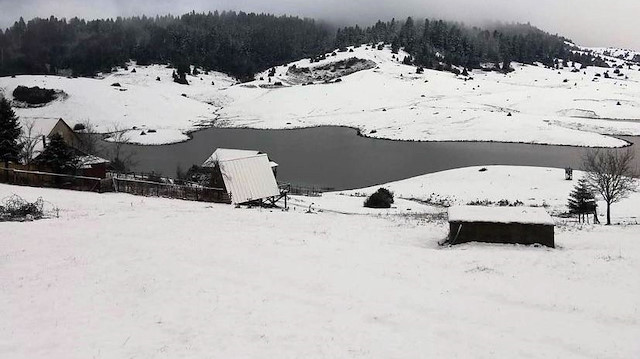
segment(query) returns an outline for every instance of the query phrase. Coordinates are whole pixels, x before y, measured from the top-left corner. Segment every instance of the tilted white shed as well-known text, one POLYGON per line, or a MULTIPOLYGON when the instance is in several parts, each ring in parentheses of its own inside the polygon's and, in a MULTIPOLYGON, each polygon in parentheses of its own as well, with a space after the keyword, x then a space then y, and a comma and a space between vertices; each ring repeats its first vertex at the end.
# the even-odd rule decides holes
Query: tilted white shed
POLYGON ((225 186, 225 189, 230 196, 232 204, 240 204, 255 201, 259 201, 270 199, 274 200, 281 195, 272 167, 277 166, 274 162, 270 162, 266 154, 255 151, 228 149, 218 149, 203 163, 203 167, 209 167, 219 171, 225 186))

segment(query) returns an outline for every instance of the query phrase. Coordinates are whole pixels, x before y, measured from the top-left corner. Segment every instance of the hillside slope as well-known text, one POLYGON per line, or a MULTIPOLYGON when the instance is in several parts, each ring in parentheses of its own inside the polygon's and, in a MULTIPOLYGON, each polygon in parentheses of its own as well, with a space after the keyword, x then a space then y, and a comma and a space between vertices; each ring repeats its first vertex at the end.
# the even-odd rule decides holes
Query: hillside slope
POLYGON ((316 63, 306 59, 275 68, 275 76, 269 78, 269 71, 259 74, 256 81, 240 85, 224 74, 189 76, 190 86, 176 84, 171 81, 171 69, 157 65, 146 67, 134 66, 99 79, 71 79, 47 76, 19 76, 15 78, 0 78, 0 88, 9 98, 17 85, 38 86, 63 90, 70 96, 43 107, 18 109, 17 113, 24 120, 46 117, 63 117, 73 124, 89 120, 97 124, 100 131, 109 132, 117 123, 121 129, 137 128, 128 133, 130 143, 159 144, 186 140, 188 132, 204 126, 244 127, 277 129, 332 125, 356 127, 366 136, 400 140, 439 141, 494 141, 589 146, 620 147, 626 142, 605 135, 640 135, 640 65, 611 57, 610 63, 620 65, 622 69, 590 67, 581 71, 570 66, 558 69, 547 69, 541 66, 513 64, 515 71, 507 75, 476 70, 468 77, 430 70, 418 75, 415 67, 401 64, 405 54, 394 55, 388 47, 381 50, 363 45, 345 52, 332 53, 316 63), (145 129, 155 129, 155 133, 141 135, 145 129), (117 81, 122 87, 109 86, 117 81))
MULTIPOLYGON (((632 358, 639 352, 640 318, 638 311, 640 284, 637 277, 640 255, 637 226, 580 226, 560 221, 556 231, 556 249, 506 245, 468 244, 447 248, 436 244, 447 235, 447 223, 416 202, 406 213, 406 201, 396 210, 357 215, 334 213, 349 208, 362 209, 362 198, 336 195, 321 198, 322 213, 314 204, 312 213, 306 213, 308 203, 289 211, 237 209, 230 206, 116 194, 101 194, 0 185, 0 199, 14 193, 32 201, 40 196, 59 209, 59 218, 21 223, 3 223, 0 244, 0 357, 17 358, 165 358, 188 357, 238 358, 411 358, 415 357, 534 358, 632 358)), ((483 184, 499 181, 478 196, 497 191, 510 173, 527 173, 522 188, 541 182, 551 185, 519 193, 557 204, 556 195, 568 187, 559 170, 491 167, 483 175, 474 168, 444 172, 398 184, 394 188, 407 194, 431 191, 444 195, 456 194, 460 182, 481 175, 483 184)), ((639 209, 637 196, 626 201, 630 212, 616 209, 613 214, 627 217, 639 209)), ((302 203, 308 198, 294 197, 293 203, 302 203)))

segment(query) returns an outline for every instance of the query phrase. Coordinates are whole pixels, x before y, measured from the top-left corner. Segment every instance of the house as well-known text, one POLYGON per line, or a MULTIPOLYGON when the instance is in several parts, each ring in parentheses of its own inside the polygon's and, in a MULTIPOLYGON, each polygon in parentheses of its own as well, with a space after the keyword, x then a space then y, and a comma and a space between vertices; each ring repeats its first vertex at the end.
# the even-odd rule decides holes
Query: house
POLYGON ((475 206, 455 206, 448 209, 450 229, 448 239, 448 244, 457 244, 475 241, 479 242, 521 244, 528 245, 539 244, 554 248, 554 221, 544 208, 532 207, 497 207, 475 206))
POLYGON ((281 192, 276 181, 275 170, 277 163, 270 161, 267 154, 256 151, 219 148, 203 163, 203 167, 212 169, 212 187, 223 188, 229 196, 233 204, 256 203, 274 203, 286 195, 281 192))
POLYGON ((31 138, 35 140, 32 150, 32 155, 34 159, 38 157, 48 143, 48 140, 55 134, 60 135, 64 141, 69 147, 73 148, 76 153, 78 164, 79 175, 90 177, 94 177, 105 178, 109 161, 92 154, 88 154, 81 150, 82 146, 82 140, 78 135, 63 119, 45 118, 38 118, 32 120, 31 138))
POLYGON ((61 136, 66 144, 71 147, 77 149, 81 147, 82 141, 78 135, 64 120, 60 118, 49 131, 46 137, 51 138, 55 133, 61 136))

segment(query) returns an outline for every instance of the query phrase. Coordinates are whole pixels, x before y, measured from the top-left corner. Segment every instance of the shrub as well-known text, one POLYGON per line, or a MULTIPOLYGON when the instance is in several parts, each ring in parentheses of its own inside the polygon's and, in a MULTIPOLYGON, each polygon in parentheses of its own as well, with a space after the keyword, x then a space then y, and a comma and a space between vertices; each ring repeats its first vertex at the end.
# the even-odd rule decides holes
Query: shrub
POLYGON ((37 105, 49 103, 55 99, 55 91, 50 89, 41 88, 36 86, 32 87, 18 86, 13 92, 13 97, 18 101, 24 102, 33 105, 37 105))
POLYGON ((394 202, 393 193, 388 190, 384 188, 380 188, 374 193, 365 200, 364 206, 370 208, 390 208, 394 202))
POLYGON ((42 198, 38 198, 35 202, 29 202, 16 195, 10 197, 5 199, 0 204, 0 222, 5 221, 18 221, 38 219, 42 218, 44 214, 43 207, 43 202, 42 198))
POLYGON ((81 123, 78 123, 74 125, 73 130, 76 131, 81 131, 86 129, 86 127, 85 125, 81 123))

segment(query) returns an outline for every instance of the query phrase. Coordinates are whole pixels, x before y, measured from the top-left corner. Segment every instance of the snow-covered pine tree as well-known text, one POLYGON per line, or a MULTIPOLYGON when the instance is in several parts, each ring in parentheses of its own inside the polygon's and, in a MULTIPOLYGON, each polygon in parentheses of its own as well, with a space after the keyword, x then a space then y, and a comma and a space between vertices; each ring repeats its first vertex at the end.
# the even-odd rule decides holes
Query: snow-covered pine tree
POLYGON ((48 144, 36 160, 38 164, 46 166, 55 173, 61 173, 72 174, 75 172, 77 165, 77 160, 73 149, 68 146, 60 135, 56 133, 50 139, 48 144))
POLYGON ((595 197, 592 191, 586 178, 581 178, 578 182, 572 191, 569 197, 568 204, 569 209, 570 213, 578 215, 579 222, 584 220, 584 215, 591 212, 591 205, 595 202, 595 197))
POLYGON ((19 137, 21 133, 21 127, 18 121, 18 119, 11 107, 11 103, 3 97, 0 97, 0 158, 7 168, 9 161, 18 161, 22 146, 19 141, 19 137))

